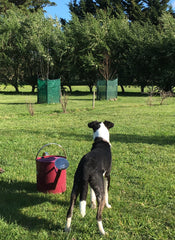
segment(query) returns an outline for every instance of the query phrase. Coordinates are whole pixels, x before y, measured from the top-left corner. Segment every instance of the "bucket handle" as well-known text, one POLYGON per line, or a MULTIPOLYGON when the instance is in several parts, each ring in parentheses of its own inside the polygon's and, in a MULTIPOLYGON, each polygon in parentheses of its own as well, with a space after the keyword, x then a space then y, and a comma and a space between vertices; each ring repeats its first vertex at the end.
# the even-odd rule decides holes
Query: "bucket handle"
POLYGON ((39 149, 38 153, 37 151, 36 160, 37 160, 38 155, 42 149, 46 147, 47 146, 52 145, 56 145, 60 147, 60 149, 61 147, 64 153, 66 159, 66 153, 63 147, 60 145, 56 143, 49 143, 44 145, 39 149))

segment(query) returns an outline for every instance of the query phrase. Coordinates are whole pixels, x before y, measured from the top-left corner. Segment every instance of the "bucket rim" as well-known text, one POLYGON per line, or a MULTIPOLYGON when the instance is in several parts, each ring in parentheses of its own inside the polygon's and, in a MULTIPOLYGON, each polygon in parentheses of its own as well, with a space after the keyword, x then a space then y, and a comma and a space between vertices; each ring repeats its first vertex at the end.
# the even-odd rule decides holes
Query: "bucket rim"
POLYGON ((37 156, 36 161, 41 162, 54 162, 60 158, 63 158, 67 160, 68 159, 64 156, 56 155, 46 155, 48 156, 44 156, 38 157, 37 156))

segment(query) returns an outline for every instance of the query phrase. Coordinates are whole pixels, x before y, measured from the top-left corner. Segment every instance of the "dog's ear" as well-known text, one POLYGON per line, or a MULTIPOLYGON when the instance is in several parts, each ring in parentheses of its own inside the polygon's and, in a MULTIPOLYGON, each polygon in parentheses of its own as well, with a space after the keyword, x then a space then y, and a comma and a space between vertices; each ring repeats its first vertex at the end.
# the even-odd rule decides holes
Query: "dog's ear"
POLYGON ((95 121, 88 123, 88 127, 90 128, 94 128, 92 129, 94 130, 98 128, 100 123, 98 121, 95 121))
POLYGON ((109 129, 113 127, 114 125, 115 124, 109 121, 104 120, 106 121, 103 122, 105 126, 109 129))

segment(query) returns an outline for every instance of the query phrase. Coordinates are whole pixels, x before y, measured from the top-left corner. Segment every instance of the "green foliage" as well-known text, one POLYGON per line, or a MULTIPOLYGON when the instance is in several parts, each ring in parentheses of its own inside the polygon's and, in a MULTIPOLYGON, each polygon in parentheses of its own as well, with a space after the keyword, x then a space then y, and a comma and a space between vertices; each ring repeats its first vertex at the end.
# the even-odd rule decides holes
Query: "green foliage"
MULTIPOLYGON (((110 67, 108 76, 110 76, 110 78, 117 77, 113 75, 116 74, 116 69, 125 51, 125 46, 121 44, 125 41, 126 43, 126 32, 129 31, 129 25, 126 19, 121 17, 121 19, 111 18, 104 11, 100 11, 95 19, 92 14, 87 14, 83 21, 79 20, 77 16, 73 15, 72 21, 65 27, 64 31, 67 41, 67 46, 69 49, 69 55, 65 56, 65 60, 68 65, 67 69, 68 68, 74 76, 78 76, 79 79, 86 79, 86 82, 94 84, 99 78, 104 78, 104 74, 100 77, 99 73, 104 71, 106 58, 108 55, 110 62, 110 67), (74 58, 70 58, 71 55, 74 58)), ((105 79, 108 80, 109 78, 105 79)))
POLYGON ((128 56, 129 62, 128 64, 133 81, 134 84, 134 82, 143 88, 150 85, 154 85, 154 75, 155 75, 153 62, 155 59, 155 53, 154 49, 159 43, 160 39, 160 35, 155 26, 148 24, 150 23, 145 23, 144 25, 137 22, 135 22, 131 24, 131 29, 130 27, 131 32, 130 36, 131 38, 129 42, 134 42, 134 44, 130 47, 128 56))
MULTIPOLYGON (((38 77, 43 78, 61 78, 62 85, 74 85, 85 84, 89 86, 91 91, 93 86, 99 78, 103 78, 107 80, 118 77, 119 79, 119 85, 129 85, 134 84, 140 86, 143 90, 145 86, 157 86, 166 91, 171 91, 175 85, 174 69, 175 49, 174 29, 175 21, 172 14, 168 13, 163 14, 167 1, 159 2, 146 1, 144 8, 150 10, 152 5, 155 11, 156 3, 159 7, 159 12, 157 12, 158 25, 152 24, 152 20, 139 19, 139 12, 142 8, 142 1, 124 1, 123 4, 130 12, 128 16, 123 13, 116 12, 115 16, 113 12, 118 1, 95 1, 92 5, 97 4, 95 14, 86 13, 90 7, 93 1, 82 1, 79 4, 87 8, 87 11, 83 11, 83 16, 81 19, 77 13, 72 15, 72 19, 62 27, 57 19, 51 19, 44 16, 43 12, 37 11, 34 14, 29 11, 24 14, 23 10, 14 7, 0 15, 0 82, 13 85, 17 92, 20 85, 28 84, 31 85, 34 91, 38 77), (112 9, 109 7, 110 3, 113 5, 112 9)), ((72 3, 78 8, 77 0, 72 3)))
POLYGON ((175 86, 175 74, 174 70, 175 58, 175 21, 173 17, 169 14, 164 14, 161 19, 162 23, 162 39, 161 43, 157 46, 157 55, 158 61, 157 59, 158 64, 157 81, 159 86, 166 91, 170 91, 173 89, 171 88, 175 86))
POLYGON ((0 50, 0 56, 2 72, 1 73, 1 82, 5 77, 5 82, 8 83, 8 81, 17 89, 23 74, 23 71, 21 71, 22 66, 22 62, 21 60, 24 56, 24 50, 26 46, 26 42, 22 33, 22 29, 21 16, 22 16, 20 11, 19 10, 18 15, 13 11, 9 11, 10 18, 8 15, 0 16, 0 22, 1 20, 0 29, 0 37, 1 41, 0 50))
POLYGON ((148 19, 152 24, 157 25, 159 24, 159 19, 166 10, 167 12, 168 4, 169 0, 162 0, 164 1, 156 0, 145 0, 143 1, 146 5, 145 9, 143 11, 146 19, 148 19))
POLYGON ((96 17, 97 13, 100 9, 105 11, 105 12, 110 10, 112 16, 117 17, 122 13, 123 13, 127 16, 130 21, 149 22, 150 22, 155 25, 159 25, 159 19, 165 11, 166 12, 171 12, 173 15, 173 12, 170 6, 168 6, 169 0, 135 0, 109 0, 105 1, 97 0, 96 1, 92 0, 76 0, 69 3, 69 8, 71 12, 77 15, 79 19, 84 19, 87 13, 91 13, 92 15, 96 17))
POLYGON ((11 9, 17 10, 17 8, 21 9, 24 12, 28 11, 33 12, 37 12, 35 11, 42 10, 43 12, 43 8, 47 6, 54 6, 57 4, 54 2, 52 2, 48 0, 17 0, 1 0, 0 7, 0 13, 6 14, 8 11, 9 10, 13 10, 11 9))
POLYGON ((40 12, 33 14, 29 12, 25 16, 21 10, 11 11, 9 10, 6 15, 1 15, 0 18, 1 25, 0 26, 0 51, 1 71, 0 76, 1 82, 8 84, 12 84, 18 92, 18 86, 22 85, 25 83, 32 85, 33 89, 36 85, 37 77, 44 78, 55 77, 58 73, 56 66, 54 63, 55 59, 54 52, 54 46, 58 43, 60 35, 62 34, 58 20, 47 18, 40 12))
POLYGON ((141 22, 145 20, 144 17, 145 19, 145 17, 142 11, 144 7, 143 1, 137 0, 123 0, 122 3, 122 4, 127 15, 129 20, 133 22, 134 21, 139 21, 141 22))
POLYGON ((175 64, 174 59, 174 27, 175 19, 171 15, 166 13, 162 17, 160 20, 161 24, 161 29, 157 29, 157 27, 148 23, 142 24, 137 22, 131 23, 130 31, 131 31, 129 43, 133 42, 134 44, 130 45, 128 53, 128 63, 130 75, 133 80, 133 83, 137 84, 143 88, 150 85, 153 86, 157 86, 166 91, 172 91, 173 87, 175 86, 173 65, 175 64))
MULTIPOLYGON (((99 11, 95 18, 92 14, 87 14, 82 21, 76 16, 74 14, 71 22, 65 26, 64 31, 66 38, 67 51, 65 51, 64 59, 68 73, 69 70, 71 76, 67 75, 68 79, 72 78, 77 79, 79 83, 84 80, 88 85, 93 84, 100 78, 111 79, 119 75, 119 84, 123 85, 135 84, 140 85, 143 91, 145 86, 152 85, 150 86, 156 85, 165 90, 170 91, 174 86, 174 71, 172 67, 174 63, 174 44, 174 30, 173 25, 175 21, 173 17, 169 14, 163 15, 161 29, 157 29, 157 27, 147 22, 145 23, 140 23, 136 21, 130 24, 124 16, 117 18, 112 17, 110 12, 99 11), (167 58, 171 61, 162 60, 167 58), (170 34, 166 34, 168 30, 170 34), (102 76, 99 75, 100 72, 102 76)), ((66 80, 63 84, 67 84, 66 80)))

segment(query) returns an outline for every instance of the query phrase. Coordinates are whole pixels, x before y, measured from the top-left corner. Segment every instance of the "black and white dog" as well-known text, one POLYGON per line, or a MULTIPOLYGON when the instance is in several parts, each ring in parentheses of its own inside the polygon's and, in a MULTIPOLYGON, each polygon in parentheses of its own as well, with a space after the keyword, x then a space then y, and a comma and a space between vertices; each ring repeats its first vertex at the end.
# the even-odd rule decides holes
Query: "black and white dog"
POLYGON ((94 121, 90 123, 89 122, 88 127, 93 129, 94 133, 93 135, 94 141, 91 151, 85 155, 84 155, 79 164, 74 176, 74 182, 72 191, 71 195, 70 206, 67 213, 67 220, 65 229, 66 233, 70 231, 71 223, 73 212, 74 205, 76 201, 78 195, 80 194, 80 211, 83 218, 86 213, 86 201, 88 189, 88 183, 90 184, 91 190, 91 204, 92 208, 96 208, 96 198, 97 200, 98 208, 96 217, 100 233, 104 235, 105 233, 102 222, 102 212, 105 204, 107 208, 111 208, 108 202, 108 191, 110 183, 110 179, 111 163, 112 160, 111 155, 111 147, 109 139, 109 131, 107 131, 115 125, 111 122, 107 121, 102 122, 94 121))

